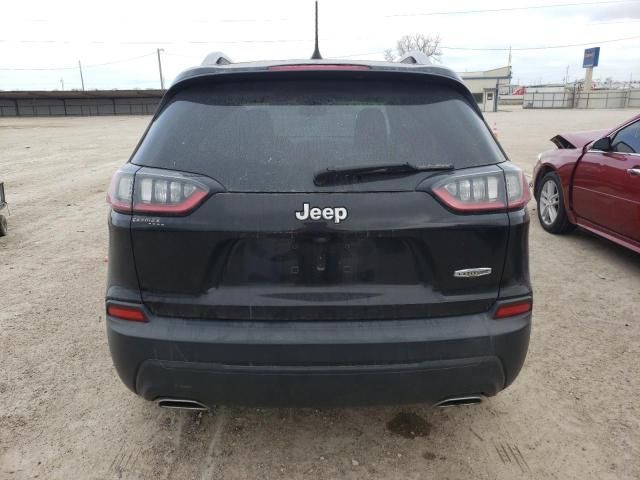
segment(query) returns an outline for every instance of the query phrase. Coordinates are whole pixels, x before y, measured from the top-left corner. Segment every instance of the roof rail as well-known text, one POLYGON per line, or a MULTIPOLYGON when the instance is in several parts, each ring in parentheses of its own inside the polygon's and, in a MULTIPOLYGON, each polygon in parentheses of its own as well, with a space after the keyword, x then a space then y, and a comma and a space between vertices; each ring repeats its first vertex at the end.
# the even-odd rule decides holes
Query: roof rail
POLYGON ((412 64, 431 65, 432 63, 429 58, 426 54, 420 51, 410 51, 399 58, 398 61, 399 63, 412 64))
POLYGON ((226 65, 233 63, 231 59, 222 52, 217 51, 211 53, 207 55, 201 64, 203 66, 226 65))

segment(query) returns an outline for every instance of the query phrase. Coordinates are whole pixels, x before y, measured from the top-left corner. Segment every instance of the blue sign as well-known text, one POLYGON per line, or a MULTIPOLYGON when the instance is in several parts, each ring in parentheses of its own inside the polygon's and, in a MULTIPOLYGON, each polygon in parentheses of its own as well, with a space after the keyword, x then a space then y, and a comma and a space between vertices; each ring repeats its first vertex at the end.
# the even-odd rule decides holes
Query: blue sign
POLYGON ((599 59, 600 47, 595 47, 593 48, 585 49, 584 54, 583 64, 583 68, 589 68, 598 66, 599 59))

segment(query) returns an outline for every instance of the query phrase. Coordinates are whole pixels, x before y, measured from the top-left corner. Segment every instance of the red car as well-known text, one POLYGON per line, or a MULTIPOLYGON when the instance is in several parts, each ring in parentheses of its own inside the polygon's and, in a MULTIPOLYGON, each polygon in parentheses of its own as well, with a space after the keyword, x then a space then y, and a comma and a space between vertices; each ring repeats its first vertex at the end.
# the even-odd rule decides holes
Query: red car
POLYGON ((640 114, 610 131, 604 130, 581 132, 554 136, 551 140, 558 148, 540 154, 534 170, 533 191, 537 202, 538 218, 543 228, 550 233, 564 233, 578 226, 640 253, 640 114))

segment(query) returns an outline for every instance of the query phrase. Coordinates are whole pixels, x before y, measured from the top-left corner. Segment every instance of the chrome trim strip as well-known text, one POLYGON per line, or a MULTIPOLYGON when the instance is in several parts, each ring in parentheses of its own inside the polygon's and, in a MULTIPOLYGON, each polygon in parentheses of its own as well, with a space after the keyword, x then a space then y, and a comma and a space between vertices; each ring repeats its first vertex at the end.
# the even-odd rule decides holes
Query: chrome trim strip
POLYGON ((454 271, 453 276, 456 278, 473 278, 490 275, 492 272, 492 268, 488 267, 481 267, 477 268, 462 269, 454 271))
POLYGON ((470 405, 482 403, 482 397, 478 395, 468 395, 470 396, 450 397, 440 401, 433 405, 433 407, 445 408, 449 407, 470 405))
POLYGON ((636 156, 640 157, 640 153, 623 152, 605 151, 592 149, 588 149, 586 153, 595 153, 614 154, 623 155, 636 156))
POLYGON ((202 411, 206 411, 210 409, 207 406, 198 401, 185 399, 178 399, 172 398, 162 397, 155 400, 159 407, 170 409, 189 410, 202 411))

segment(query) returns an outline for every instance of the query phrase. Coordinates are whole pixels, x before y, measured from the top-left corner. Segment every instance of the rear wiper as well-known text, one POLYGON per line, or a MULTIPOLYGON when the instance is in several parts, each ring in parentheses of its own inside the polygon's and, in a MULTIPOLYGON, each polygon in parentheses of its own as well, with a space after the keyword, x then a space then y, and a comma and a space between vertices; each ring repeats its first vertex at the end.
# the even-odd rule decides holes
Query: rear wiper
POLYGON ((328 185, 342 179, 348 179, 352 177, 402 174, 410 174, 420 172, 443 171, 453 170, 454 166, 450 164, 428 164, 414 165, 410 163, 404 163, 400 164, 395 163, 391 164, 382 164, 348 167, 340 167, 328 168, 322 171, 317 172, 314 176, 314 184, 318 186, 328 185))

